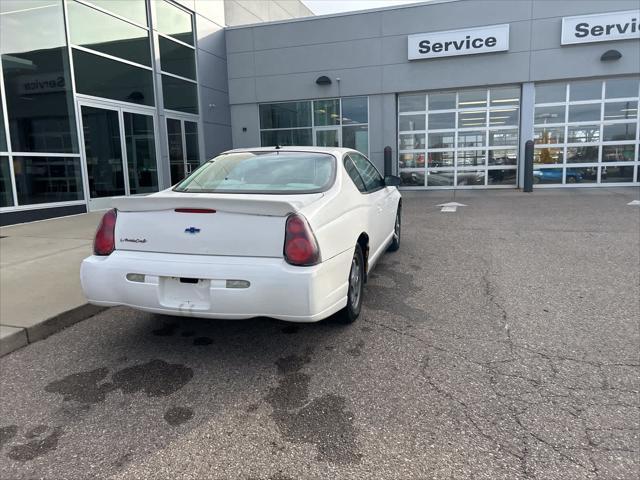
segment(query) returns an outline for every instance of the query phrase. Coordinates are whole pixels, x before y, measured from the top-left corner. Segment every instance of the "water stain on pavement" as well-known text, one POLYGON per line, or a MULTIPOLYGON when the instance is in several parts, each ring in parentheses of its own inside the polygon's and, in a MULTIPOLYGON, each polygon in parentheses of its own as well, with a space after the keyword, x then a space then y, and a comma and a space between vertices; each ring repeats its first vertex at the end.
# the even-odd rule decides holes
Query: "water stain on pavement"
POLYGON ((400 271, 393 268, 396 264, 380 263, 376 266, 375 275, 371 274, 371 278, 390 278, 395 284, 395 286, 387 286, 371 282, 366 284, 365 288, 368 308, 383 311, 392 315, 399 315, 408 320, 426 319, 426 313, 422 310, 414 307, 407 303, 406 299, 420 292, 421 287, 415 283, 413 274, 400 271), (399 291, 403 292, 402 298, 397 297, 399 291))
POLYGON ((48 429, 48 426, 44 425, 37 425, 25 433, 25 438, 30 439, 38 437, 45 433, 48 429))
POLYGON ((61 427, 57 427, 47 436, 40 439, 34 439, 27 443, 13 446, 8 453, 8 457, 13 460, 24 462, 29 461, 46 454, 56 449, 63 431, 61 427))
POLYGON ((214 342, 211 338, 207 337, 198 337, 193 340, 193 345, 198 346, 203 346, 210 345, 214 342))
POLYGON ((4 427, 0 427, 0 451, 4 446, 4 445, 11 441, 12 438, 17 434, 18 428, 16 425, 9 425, 4 427))
POLYGON ((281 331, 282 333, 287 334, 294 334, 298 332, 300 328, 298 325, 288 325, 284 327, 283 327, 281 331))
POLYGON ((175 332, 178 326, 175 322, 171 324, 165 324, 162 328, 154 330, 153 331, 152 333, 157 336, 172 336, 175 332))
POLYGON ((182 424, 190 420, 193 416, 193 411, 191 408, 181 407, 170 407, 165 413, 164 418, 166 422, 172 426, 177 426, 182 424))
POLYGON ((106 394, 113 390, 113 385, 109 383, 105 383, 98 385, 109 373, 107 368, 99 368, 94 370, 68 375, 60 380, 52 382, 45 387, 45 391, 51 393, 60 393, 65 401, 72 400, 84 403, 97 403, 102 402, 106 399, 106 394))
POLYGON ((269 392, 265 399, 273 408, 272 417, 285 440, 294 443, 310 443, 317 447, 317 460, 338 464, 347 464, 360 462, 361 456, 357 450, 356 430, 353 424, 353 416, 346 408, 346 399, 338 395, 327 394, 309 401, 309 385, 311 376, 301 371, 304 366, 310 362, 310 352, 308 351, 302 356, 292 355, 279 359, 276 363, 281 378, 278 385, 269 392))

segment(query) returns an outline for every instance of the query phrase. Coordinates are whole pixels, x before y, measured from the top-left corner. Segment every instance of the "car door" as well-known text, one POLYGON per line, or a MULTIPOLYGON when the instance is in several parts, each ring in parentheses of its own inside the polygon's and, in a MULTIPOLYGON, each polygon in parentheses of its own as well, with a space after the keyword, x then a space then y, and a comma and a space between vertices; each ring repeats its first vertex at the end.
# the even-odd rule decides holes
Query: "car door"
POLYGON ((364 183, 371 208, 369 210, 369 223, 373 230, 370 232, 371 254, 378 254, 380 249, 393 230, 395 215, 394 206, 390 204, 393 202, 392 189, 386 187, 383 177, 372 163, 362 154, 355 152, 349 152, 348 155, 353 162, 364 183))

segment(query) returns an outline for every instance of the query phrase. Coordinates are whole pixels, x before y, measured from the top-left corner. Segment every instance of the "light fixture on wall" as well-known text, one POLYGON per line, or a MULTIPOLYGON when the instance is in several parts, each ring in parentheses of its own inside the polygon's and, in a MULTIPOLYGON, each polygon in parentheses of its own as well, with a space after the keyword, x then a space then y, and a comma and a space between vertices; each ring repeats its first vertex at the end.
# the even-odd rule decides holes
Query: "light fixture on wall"
POLYGON ((611 49, 613 50, 609 50, 602 54, 600 58, 601 61, 610 61, 619 60, 622 56, 622 55, 619 51, 615 50, 611 49))
POLYGON ((316 80, 316 84, 321 85, 328 85, 332 84, 332 82, 330 78, 324 75, 319 77, 316 80))

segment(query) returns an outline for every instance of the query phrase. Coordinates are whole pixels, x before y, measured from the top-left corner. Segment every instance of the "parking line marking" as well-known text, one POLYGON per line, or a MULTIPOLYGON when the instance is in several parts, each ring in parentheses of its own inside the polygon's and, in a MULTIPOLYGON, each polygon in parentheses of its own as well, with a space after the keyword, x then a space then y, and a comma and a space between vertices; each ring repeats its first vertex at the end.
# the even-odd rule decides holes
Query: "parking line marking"
POLYGON ((441 212, 456 212, 458 207, 462 207, 467 206, 467 205, 455 202, 448 202, 450 203, 446 203, 437 205, 438 207, 442 207, 441 212))

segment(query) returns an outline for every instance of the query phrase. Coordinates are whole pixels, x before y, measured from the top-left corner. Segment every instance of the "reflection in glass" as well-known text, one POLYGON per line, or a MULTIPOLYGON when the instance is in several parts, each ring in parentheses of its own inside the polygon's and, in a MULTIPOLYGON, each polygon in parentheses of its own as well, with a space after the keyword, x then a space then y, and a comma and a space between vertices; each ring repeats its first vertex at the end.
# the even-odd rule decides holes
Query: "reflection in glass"
POLYGON ((158 179, 154 132, 153 118, 148 115, 137 114, 126 112, 123 113, 129 184, 130 193, 134 194, 149 193, 158 191, 158 179))
POLYGON ((489 116, 489 125, 492 126, 504 125, 507 126, 517 126, 519 122, 519 108, 507 108, 505 109, 495 109, 490 111, 489 116))
POLYGON ((311 127, 312 123, 311 118, 311 102, 306 101, 304 102, 288 102, 272 104, 263 104, 259 106, 260 120, 260 125, 262 129, 282 128, 311 127))
POLYGON ((587 104, 569 105, 569 111, 568 122, 574 122, 599 121, 601 117, 601 103, 595 103, 591 104, 587 104))
POLYGON ((148 26, 146 11, 146 0, 88 0, 93 4, 121 16, 129 19, 144 26, 148 26))
POLYGON ((198 125, 196 122, 186 121, 184 123, 187 170, 187 174, 194 172, 200 165, 201 161, 198 132, 198 125))
POLYGON ((340 104, 338 99, 333 99, 331 100, 318 100, 313 102, 314 108, 314 122, 315 126, 340 125, 340 104))
POLYGON ((453 186, 454 182, 454 171, 430 170, 427 173, 427 186, 437 187, 438 186, 453 186))
POLYGON ((458 151, 457 160, 457 167, 466 166, 484 166, 486 161, 485 158, 485 150, 475 150, 473 151, 458 151))
POLYGON ((455 132, 440 132, 438 133, 429 133, 428 138, 428 142, 429 148, 455 148, 455 132))
POLYGON ((638 97, 639 93, 639 80, 636 76, 635 78, 627 78, 611 79, 606 81, 605 90, 605 98, 619 98, 638 97))
POLYGON ((635 160, 635 144, 628 144, 626 145, 603 145, 602 160, 604 162, 629 162, 635 160))
POLYGON ((487 171, 487 179, 489 185, 510 185, 512 186, 516 184, 517 173, 516 169, 493 169, 487 171))
POLYGON ((544 83, 535 85, 535 103, 539 104, 547 103, 566 102, 566 91, 567 85, 564 83, 544 83))
POLYGON ((466 111, 458 113, 458 128, 475 127, 486 126, 486 111, 482 110, 483 111, 466 111))
POLYGON ((563 148, 535 148, 534 151, 534 164, 563 164, 563 148))
POLYGON ((455 113, 451 112, 452 113, 440 113, 436 114, 430 113, 428 117, 429 121, 429 130, 450 129, 455 129, 455 113))
POLYGON ((454 151, 446 151, 444 152, 429 152, 428 155, 429 160, 428 167, 454 167, 454 151))
POLYGON ((170 168, 171 184, 174 185, 185 178, 186 171, 185 166, 181 121, 173 118, 167 118, 166 122, 167 126, 167 133, 168 145, 170 168))
POLYGON ((425 133, 419 133, 417 134, 400 134, 399 137, 400 142, 399 147, 400 150, 406 150, 425 149, 425 133))
POLYGON ((90 198, 94 198, 116 196, 125 194, 125 190, 121 141, 119 126, 118 111, 110 110, 82 106, 82 118, 90 198))
POLYGON ((457 175, 457 186, 470 186, 485 185, 486 170, 477 170, 473 171, 461 170, 463 171, 458 170, 457 175))
POLYGON ((368 156, 368 125, 354 125, 352 126, 342 126, 342 146, 346 148, 352 148, 368 156))
POLYGON ((159 43, 161 70, 167 72, 194 80, 196 80, 195 50, 182 45, 160 36, 158 38, 159 43))
POLYGON ((41 152, 78 153, 77 137, 71 91, 70 71, 66 45, 62 2, 3 0, 0 4, 0 49, 4 79, 10 135, 13 152, 41 152))
POLYGON ((399 112, 406 112, 423 111, 426 109, 426 105, 425 94, 413 94, 411 95, 400 95, 398 98, 399 112))
POLYGON ((82 51, 74 49, 73 55, 76 85, 77 92, 89 95, 151 106, 154 105, 154 95, 152 75, 151 71, 82 51))
POLYGON ((594 100, 598 100, 602 98, 602 80, 588 80, 586 81, 577 81, 569 83, 570 94, 569 92, 569 101, 594 100))
POLYGON ((627 166, 623 165, 624 166, 607 166, 601 167, 601 183, 624 183, 633 181, 633 173, 634 167, 631 165, 627 166))
POLYGON ((458 131, 458 148, 469 147, 480 147, 485 146, 486 136, 486 132, 483 130, 476 131, 458 131))
POLYGON ((0 207, 14 206, 12 190, 10 169, 9 162, 9 158, 3 155, 0 159, 0 207))
POLYGON ((622 141, 629 140, 633 141, 636 137, 636 133, 637 123, 616 123, 618 124, 604 125, 603 128, 603 141, 622 141))
POLYGON ((424 168, 425 164, 425 153, 399 153, 399 168, 424 168))
POLYGON ((348 97, 342 99, 342 121, 343 125, 352 124, 359 124, 368 123, 368 97, 364 96, 358 97, 348 97))
POLYGON ((563 180, 563 168, 538 168, 534 167, 533 178, 533 184, 562 184, 563 180))
POLYGON ((274 146, 279 145, 281 146, 312 145, 312 129, 295 129, 293 130, 284 130, 262 131, 261 134, 261 146, 274 146))
POLYGON ((57 202, 83 200, 82 176, 79 157, 29 157, 13 156, 13 163, 18 201, 19 205, 39 204, 57 202))
POLYGON ((604 120, 612 120, 635 119, 638 117, 638 102, 634 100, 635 101, 615 102, 611 102, 605 103, 604 116, 604 120))
POLYGON ((425 115, 423 114, 421 115, 400 115, 399 120, 399 130, 404 131, 425 130, 425 115))
POLYGON ((598 142, 600 135, 600 125, 587 125, 575 126, 569 125, 567 131, 567 143, 587 143, 598 142))
POLYGON ((458 93, 458 108, 470 108, 485 107, 487 104, 487 90, 483 89, 479 89, 477 90, 463 90, 458 93))
MULTIPOLYGON (((7 152, 8 148, 5 130, 4 113, 3 103, 4 102, 0 101, 0 152, 7 152)), ((0 93, 0 99, 2 98, 2 94, 0 93)), ((2 90, 0 87, 0 92, 2 92, 2 90)))
POLYGON ((489 130, 489 146, 517 146, 519 141, 518 136, 518 129, 511 129, 509 130, 489 130))
POLYGON ((340 143, 339 134, 339 130, 335 129, 328 130, 316 130, 316 141, 315 145, 325 147, 338 147, 340 143))
POLYGON ((500 106, 519 105, 520 95, 520 89, 516 87, 508 87, 504 88, 494 88, 490 89, 490 102, 491 106, 500 106))
POLYGON ((194 114, 198 114, 199 109, 198 105, 197 84, 190 82, 166 75, 162 75, 163 99, 165 109, 179 111, 194 114))
POLYGON ((456 109, 456 92, 446 92, 442 93, 429 94, 428 99, 428 106, 429 110, 439 110, 456 109))
POLYGON ((564 127, 540 127, 534 129, 534 140, 535 144, 557 144, 564 143, 564 127))
POLYGON ((158 0, 153 2, 156 9, 157 29, 159 32, 191 45, 194 45, 193 35, 192 18, 191 14, 184 10, 164 0, 158 0))
POLYGON ((488 153, 488 165, 517 165, 517 150, 513 149, 503 149, 498 150, 490 150, 488 153))
POLYGON ((565 111, 566 107, 563 105, 558 106, 542 107, 535 107, 534 122, 536 124, 544 124, 565 123, 565 111))
POLYGON ((567 147, 567 163, 594 163, 598 162, 598 154, 599 148, 596 146, 588 146, 584 147, 567 147))
POLYGON ((411 171, 413 172, 400 172, 401 184, 403 186, 418 186, 422 187, 425 186, 425 172, 417 172, 411 171))
POLYGON ((597 167, 580 167, 576 168, 566 168, 566 183, 570 184, 573 183, 596 183, 597 179, 597 167))
POLYGON ((141 28, 85 5, 74 1, 67 2, 68 9, 71 44, 77 45, 151 67, 150 47, 148 33, 146 29, 141 28))

